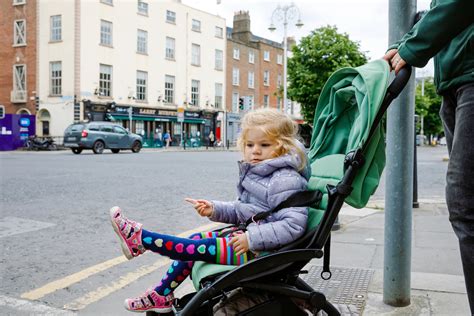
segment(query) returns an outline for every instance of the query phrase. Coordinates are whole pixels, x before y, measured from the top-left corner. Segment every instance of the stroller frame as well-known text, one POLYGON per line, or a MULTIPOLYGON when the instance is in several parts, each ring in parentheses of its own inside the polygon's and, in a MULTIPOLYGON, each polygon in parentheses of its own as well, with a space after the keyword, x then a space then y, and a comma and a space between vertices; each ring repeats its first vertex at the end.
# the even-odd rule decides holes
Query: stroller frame
MULTIPOLYGON (((324 265, 329 267, 329 250, 331 229, 345 200, 350 194, 352 190, 352 184, 358 171, 364 163, 364 153, 371 138, 390 104, 401 92, 410 78, 411 74, 411 67, 402 68, 389 86, 369 133, 368 139, 364 146, 348 153, 345 158, 344 163, 345 170, 341 181, 335 186, 327 185, 328 195, 328 206, 318 226, 314 229, 307 231, 303 237, 271 254, 254 259, 224 274, 209 276, 200 281, 201 289, 197 292, 188 294, 177 300, 173 310, 173 314, 182 316, 195 315, 212 315, 212 309, 215 304, 230 291, 237 288, 260 290, 270 293, 281 299, 286 297, 285 306, 281 305, 275 308, 288 308, 292 310, 279 310, 279 315, 307 315, 303 310, 298 308, 301 303, 314 314, 323 311, 328 315, 340 315, 339 311, 328 301, 323 293, 316 291, 298 276, 308 272, 301 270, 311 259, 324 257, 324 265), (296 299, 298 303, 296 303, 288 298, 296 299)), ((268 314, 268 307, 243 313, 242 315, 259 315, 268 314)), ((323 268, 322 279, 330 279, 330 272, 323 268), (323 277, 324 272, 329 272, 329 277, 323 277)), ((149 311, 146 315, 156 315, 149 311)), ((272 304, 279 304, 275 300, 272 304)), ((309 202, 307 206, 311 206, 309 202)))

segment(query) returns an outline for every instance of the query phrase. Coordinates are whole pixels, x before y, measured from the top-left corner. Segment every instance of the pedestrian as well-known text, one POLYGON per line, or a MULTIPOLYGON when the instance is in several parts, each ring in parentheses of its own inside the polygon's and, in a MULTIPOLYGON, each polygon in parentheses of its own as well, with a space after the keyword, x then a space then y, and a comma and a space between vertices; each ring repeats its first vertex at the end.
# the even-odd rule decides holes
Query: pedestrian
POLYGON ((438 94, 442 96, 442 103, 440 113, 443 124, 450 159, 449 159, 446 183, 446 198, 450 221, 459 241, 461 256, 471 312, 474 316, 474 158, 474 143, 472 139, 474 133, 474 0, 432 0, 430 9, 420 21, 399 41, 391 46, 383 58, 387 60, 396 73, 407 64, 417 67, 424 67, 430 58, 434 56, 435 82, 438 94))
MULTIPOLYGON (((292 207, 283 209, 260 221, 249 224, 246 233, 235 228, 227 231, 229 235, 224 236, 224 232, 206 232, 193 234, 187 238, 183 238, 145 230, 141 224, 127 219, 118 207, 113 207, 110 211, 112 225, 120 240, 123 253, 129 259, 141 255, 148 250, 175 260, 159 283, 146 291, 139 297, 125 300, 125 309, 136 312, 151 311, 164 313, 170 311, 173 299, 173 292, 190 273, 195 261, 202 261, 227 265, 240 265, 259 256, 259 252, 277 249, 295 240, 304 234, 308 215, 306 207, 292 207), (218 255, 227 252, 228 256, 218 255)), ((259 109, 246 114, 242 122, 242 132, 239 139, 239 146, 243 153, 243 159, 239 164, 240 176, 238 187, 238 199, 230 202, 185 198, 187 202, 191 203, 200 216, 207 217, 212 221, 236 224, 244 222, 255 214, 272 209, 296 192, 306 190, 309 173, 309 165, 304 152, 304 148, 296 139, 297 128, 290 117, 274 109, 259 109)))
POLYGON ((162 147, 162 140, 163 136, 161 130, 162 129, 156 129, 155 136, 155 146, 158 147, 162 147))
POLYGON ((210 131, 209 136, 208 134, 209 142, 210 147, 214 147, 215 136, 214 135, 213 131, 210 131))
POLYGON ((165 148, 168 148, 170 144, 171 140, 170 132, 168 129, 163 136, 163 139, 165 144, 165 148))

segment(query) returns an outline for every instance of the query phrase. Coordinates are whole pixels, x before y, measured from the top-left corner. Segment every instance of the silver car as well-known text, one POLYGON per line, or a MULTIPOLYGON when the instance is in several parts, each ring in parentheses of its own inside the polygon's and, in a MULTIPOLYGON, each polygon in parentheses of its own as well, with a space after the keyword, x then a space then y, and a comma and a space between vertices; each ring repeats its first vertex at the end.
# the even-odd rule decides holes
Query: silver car
POLYGON ((64 146, 71 149, 74 154, 79 154, 85 149, 92 149, 95 154, 99 154, 103 153, 104 149, 110 149, 114 153, 119 153, 120 150, 132 150, 132 152, 137 153, 141 150, 142 144, 142 139, 140 135, 131 133, 118 124, 107 122, 91 122, 87 123, 76 123, 67 127, 64 134, 64 146))

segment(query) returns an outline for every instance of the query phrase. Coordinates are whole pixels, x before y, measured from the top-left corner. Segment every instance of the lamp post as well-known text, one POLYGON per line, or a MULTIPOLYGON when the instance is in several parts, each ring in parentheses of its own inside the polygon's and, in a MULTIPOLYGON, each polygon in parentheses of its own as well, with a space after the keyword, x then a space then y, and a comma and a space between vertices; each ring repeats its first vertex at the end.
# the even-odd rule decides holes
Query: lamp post
POLYGON ((284 92, 283 99, 283 104, 284 112, 288 114, 287 93, 287 27, 289 22, 297 17, 298 19, 295 25, 300 28, 304 25, 301 20, 300 16, 300 12, 298 8, 292 3, 290 5, 286 5, 282 6, 278 5, 276 9, 273 11, 271 19, 271 24, 268 29, 272 32, 276 30, 274 22, 283 22, 284 37, 283 46, 284 44, 284 49, 283 66, 284 70, 283 79, 284 92))

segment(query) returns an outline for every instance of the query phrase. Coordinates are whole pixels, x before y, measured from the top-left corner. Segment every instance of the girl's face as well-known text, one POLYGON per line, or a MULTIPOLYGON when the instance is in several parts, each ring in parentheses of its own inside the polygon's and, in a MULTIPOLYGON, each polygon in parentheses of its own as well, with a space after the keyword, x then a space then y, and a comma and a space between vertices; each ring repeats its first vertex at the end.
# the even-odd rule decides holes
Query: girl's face
POLYGON ((244 161, 253 164, 255 164, 265 160, 275 158, 275 151, 277 147, 277 143, 269 138, 264 132, 259 129, 254 128, 249 130, 247 134, 247 138, 245 142, 244 157, 244 161))

